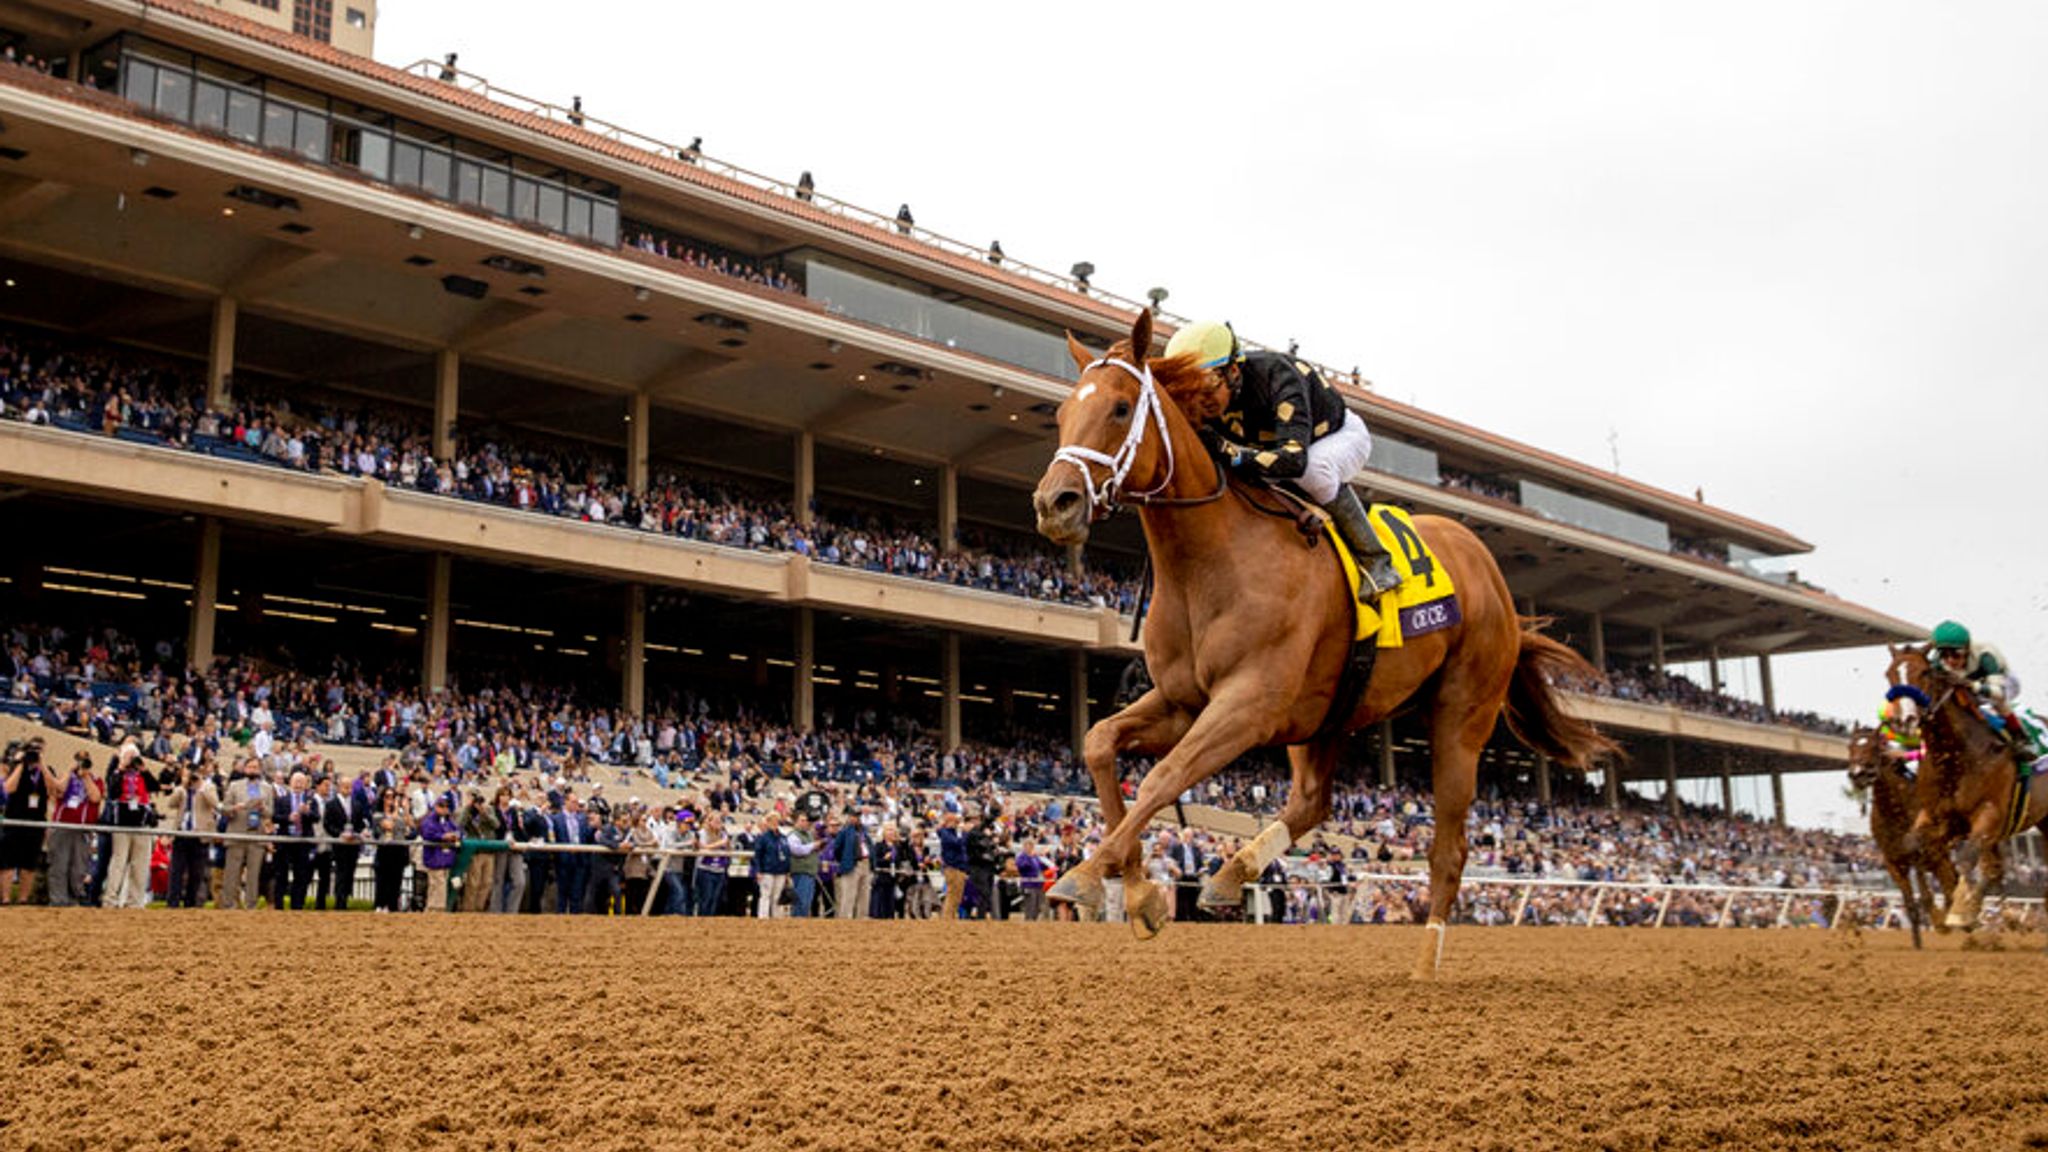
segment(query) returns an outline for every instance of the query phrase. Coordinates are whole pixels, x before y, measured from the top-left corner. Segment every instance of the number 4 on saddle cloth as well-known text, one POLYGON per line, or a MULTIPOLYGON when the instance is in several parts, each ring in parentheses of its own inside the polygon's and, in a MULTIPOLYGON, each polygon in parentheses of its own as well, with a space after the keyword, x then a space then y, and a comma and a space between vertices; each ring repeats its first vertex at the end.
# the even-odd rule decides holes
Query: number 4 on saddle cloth
POLYGON ((1337 552, 1356 608, 1355 643, 1376 635, 1376 648, 1401 648, 1405 641, 1459 624, 1462 616, 1449 570, 1438 562, 1403 508, 1377 503, 1370 506, 1367 518, 1380 542, 1392 556, 1402 583, 1378 597, 1377 606, 1359 600, 1362 582, 1359 566, 1333 524, 1326 524, 1324 529, 1337 552))

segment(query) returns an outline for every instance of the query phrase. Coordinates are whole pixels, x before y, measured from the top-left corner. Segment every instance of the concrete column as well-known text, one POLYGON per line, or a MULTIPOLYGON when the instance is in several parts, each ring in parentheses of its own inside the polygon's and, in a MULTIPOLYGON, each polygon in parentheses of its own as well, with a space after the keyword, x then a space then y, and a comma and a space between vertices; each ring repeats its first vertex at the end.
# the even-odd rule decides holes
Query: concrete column
POLYGON ((1759 683, 1762 703, 1766 711, 1775 715, 1775 694, 1770 657, 1768 653, 1760 653, 1757 658, 1759 675, 1759 683))
POLYGON ((216 518, 206 517, 201 519, 201 531, 192 589, 188 635, 187 660, 192 667, 203 670, 214 660, 221 539, 221 524, 216 518))
POLYGON ((1610 810, 1620 810, 1620 776, 1618 766, 1610 762, 1603 770, 1603 780, 1606 803, 1610 810))
POLYGON ((815 444, 813 435, 806 431, 799 431, 795 438, 792 499, 797 521, 801 526, 810 527, 814 521, 813 503, 815 496, 815 444))
POLYGON ((442 349, 436 353, 435 372, 435 408, 431 449, 436 461, 451 461, 455 454, 455 434, 459 408, 460 356, 454 349, 442 349))
POLYGON ((626 444, 627 468, 627 482, 632 493, 645 495, 649 484, 649 441, 651 417, 651 399, 642 391, 629 397, 626 416, 627 429, 626 444))
POLYGON ((1378 725, 1378 761, 1380 785, 1383 789, 1392 789, 1396 783, 1393 724, 1390 719, 1383 719, 1378 725))
POLYGON ((946 464, 939 471, 937 501, 938 530, 942 553, 950 554, 958 551, 958 470, 953 464, 946 464))
POLYGON ((452 555, 437 552, 430 559, 427 617, 425 623, 422 686, 427 692, 438 692, 446 687, 451 628, 450 592, 452 576, 452 555))
POLYGON ((1708 667, 1711 690, 1716 693, 1721 693, 1724 689, 1724 682, 1721 669, 1719 646, 1716 644, 1709 647, 1708 667))
POLYGON ((1667 811, 1675 818, 1679 815, 1680 809, 1678 790, 1677 762, 1675 740, 1667 738, 1663 741, 1664 751, 1665 783, 1665 798, 1667 811))
POLYGON ((1606 646, 1604 632, 1604 618, 1601 612, 1593 612, 1590 617, 1589 636, 1590 660, 1594 667, 1603 673, 1607 672, 1606 646))
POLYGON ((631 584, 626 587, 621 652, 621 705, 626 711, 637 715, 645 712, 646 602, 646 587, 640 584, 631 584))
POLYGON ((1735 810, 1732 776, 1733 752, 1724 749, 1722 755, 1720 778, 1721 793, 1724 816, 1733 817, 1735 810))
POLYGON ((1552 767, 1550 759, 1545 753, 1538 752, 1535 759, 1537 796, 1540 803, 1547 807, 1552 803, 1552 782, 1551 773, 1552 767))
POLYGON ((1090 715, 1088 702, 1089 686, 1089 668, 1087 651, 1077 648, 1069 655, 1069 680, 1070 740, 1076 763, 1080 762, 1087 732, 1090 726, 1090 715))
POLYGON ((234 297, 222 296, 215 299, 212 314, 206 400, 209 410, 224 411, 230 404, 230 393, 234 369, 238 306, 234 297))
POLYGON ((1783 773, 1775 769, 1771 774, 1774 822, 1780 828, 1786 827, 1788 823, 1784 790, 1783 773))
POLYGON ((794 620, 794 668, 792 680, 792 722, 799 731, 811 731, 815 723, 815 700, 814 681, 816 658, 814 612, 810 607, 798 608, 794 620))
POLYGON ((961 745, 961 687, 962 683, 960 641, 958 633, 946 632, 942 640, 941 709, 941 735, 942 751, 951 752, 961 745))
POLYGON ((1659 674, 1663 673, 1666 667, 1665 641, 1663 629, 1659 626, 1653 628, 1651 636, 1652 644, 1652 667, 1659 674))

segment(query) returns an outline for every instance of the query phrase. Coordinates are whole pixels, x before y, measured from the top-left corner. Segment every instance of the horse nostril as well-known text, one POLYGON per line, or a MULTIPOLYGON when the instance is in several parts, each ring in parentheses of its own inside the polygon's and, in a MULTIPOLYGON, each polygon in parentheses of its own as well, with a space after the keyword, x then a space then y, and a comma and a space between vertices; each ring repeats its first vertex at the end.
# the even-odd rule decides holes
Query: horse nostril
POLYGON ((1070 489, 1057 494, 1052 503, 1053 511, 1060 515, 1070 514, 1081 501, 1081 495, 1070 489))

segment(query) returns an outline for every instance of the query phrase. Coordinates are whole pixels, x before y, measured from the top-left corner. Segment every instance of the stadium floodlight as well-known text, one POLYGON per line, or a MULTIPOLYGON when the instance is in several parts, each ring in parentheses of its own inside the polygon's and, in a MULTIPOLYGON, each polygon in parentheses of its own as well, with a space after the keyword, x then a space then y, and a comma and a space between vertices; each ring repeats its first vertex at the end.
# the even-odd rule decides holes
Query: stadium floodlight
POLYGON ((992 240, 987 250, 987 261, 993 265, 1000 265, 1004 259, 1004 253, 999 239, 992 240))
POLYGON ((650 290, 644 287, 635 287, 633 294, 636 301, 643 302, 647 301, 651 295, 650 290))
POLYGON ((150 153, 140 147, 130 148, 129 154, 131 163, 138 167, 146 167, 149 163, 151 158, 150 153))
POLYGON ((1164 301, 1171 294, 1165 287, 1152 287, 1146 294, 1152 305, 1151 310, 1156 316, 1160 312, 1164 301))
POLYGON ((903 234, 908 235, 915 224, 914 217, 908 204, 903 203, 895 217, 895 223, 898 231, 903 234))
POLYGON ((424 238, 425 232, 421 225, 413 224, 408 227, 407 234, 410 239, 417 241, 424 238))
POLYGON ((815 191, 815 184, 812 173, 808 170, 804 170, 801 174, 797 183, 795 195, 800 201, 809 202, 813 200, 815 191))
POLYGON ((1081 261, 1074 264, 1070 270, 1072 276, 1081 290, 1085 292, 1090 287, 1090 278, 1096 272, 1096 268, 1091 262, 1081 261))

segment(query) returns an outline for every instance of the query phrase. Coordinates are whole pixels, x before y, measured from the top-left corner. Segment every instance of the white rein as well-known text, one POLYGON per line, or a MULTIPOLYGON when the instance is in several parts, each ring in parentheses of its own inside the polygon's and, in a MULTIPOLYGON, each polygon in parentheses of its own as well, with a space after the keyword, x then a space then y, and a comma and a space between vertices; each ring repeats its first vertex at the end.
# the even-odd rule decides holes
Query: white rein
POLYGON ((1105 365, 1120 368, 1139 382, 1138 398, 1131 415, 1130 430, 1114 455, 1077 445, 1060 446, 1053 455, 1053 460, 1070 463, 1080 471, 1084 490, 1089 497, 1091 518, 1096 518, 1099 510, 1113 511, 1117 504, 1120 491, 1144 440, 1148 424, 1157 425, 1166 459, 1163 478, 1152 488, 1134 495, 1140 499, 1158 494, 1171 483, 1174 473, 1174 455, 1165 414, 1149 364, 1141 367, 1123 359, 1105 357, 1088 364, 1081 375, 1105 365), (1090 465, 1099 465, 1109 472, 1098 489, 1094 483, 1090 465))

